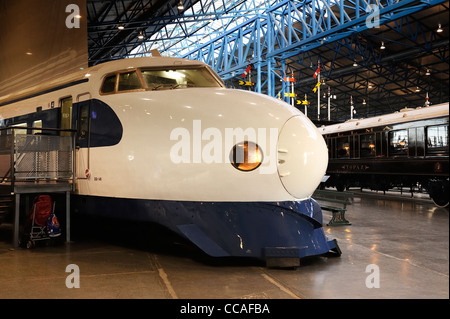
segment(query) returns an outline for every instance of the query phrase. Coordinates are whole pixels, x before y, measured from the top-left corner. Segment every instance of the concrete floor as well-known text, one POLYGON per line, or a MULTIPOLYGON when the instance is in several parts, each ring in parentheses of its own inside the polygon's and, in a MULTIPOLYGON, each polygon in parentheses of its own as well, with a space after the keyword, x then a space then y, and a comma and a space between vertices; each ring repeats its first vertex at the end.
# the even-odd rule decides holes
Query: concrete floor
MULTIPOLYGON (((257 261, 241 259, 215 259, 207 258, 191 247, 158 229, 152 229, 151 233, 142 231, 149 225, 129 223, 89 221, 90 226, 80 225, 80 221, 73 221, 72 234, 72 243, 53 246, 43 245, 32 250, 11 248, 12 226, 7 224, 0 225, 0 298, 144 298, 167 299, 175 298, 198 299, 233 298, 254 299, 333 299, 337 298, 392 299, 449 299, 449 210, 435 207, 429 200, 398 198, 380 195, 355 194, 354 205, 348 207, 346 216, 352 226, 325 227, 326 233, 337 239, 342 251, 342 257, 313 257, 302 260, 300 267, 294 270, 278 269, 269 269, 257 261), (73 284, 73 269, 65 269, 73 263, 79 267, 80 288, 67 288, 66 283, 73 284), (366 286, 376 283, 377 270, 379 275, 379 288, 366 286)), ((326 222, 332 216, 324 212, 326 222)))

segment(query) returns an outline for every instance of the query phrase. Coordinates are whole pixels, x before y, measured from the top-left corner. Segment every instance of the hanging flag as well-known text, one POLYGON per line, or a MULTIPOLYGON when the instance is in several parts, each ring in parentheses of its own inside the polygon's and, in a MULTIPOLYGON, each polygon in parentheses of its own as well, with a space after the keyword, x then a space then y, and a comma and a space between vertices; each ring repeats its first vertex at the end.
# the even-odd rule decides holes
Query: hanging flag
POLYGON ((320 80, 313 89, 314 94, 320 86, 321 84, 320 80))
POLYGON ((317 78, 318 74, 319 76, 320 70, 321 70, 320 65, 319 65, 313 76, 315 78, 317 78))
POLYGON ((245 78, 248 74, 252 68, 252 64, 248 65, 248 66, 242 75, 243 78, 245 78))
POLYGON ((245 81, 239 80, 239 85, 250 86, 256 85, 254 84, 256 83, 249 81, 245 81))
POLYGON ((294 82, 297 80, 293 77, 284 77, 284 81, 287 82, 294 82))
POLYGON ((291 77, 284 77, 284 81, 287 82, 294 82, 297 80, 294 78, 294 74, 292 72, 291 77))
POLYGON ((303 101, 297 100, 297 104, 308 105, 311 103, 307 100, 307 95, 306 93, 303 101))

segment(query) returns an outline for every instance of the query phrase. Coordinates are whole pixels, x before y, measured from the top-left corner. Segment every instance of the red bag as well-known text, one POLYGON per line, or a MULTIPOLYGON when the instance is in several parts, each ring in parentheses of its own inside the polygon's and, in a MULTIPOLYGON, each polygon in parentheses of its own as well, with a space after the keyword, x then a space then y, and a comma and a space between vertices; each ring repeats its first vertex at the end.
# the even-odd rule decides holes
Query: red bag
POLYGON ((42 227, 46 225, 47 221, 50 216, 52 212, 53 206, 53 202, 51 196, 47 195, 39 195, 39 196, 34 197, 32 210, 30 216, 31 221, 33 217, 33 210, 34 212, 34 224, 35 224, 42 227))

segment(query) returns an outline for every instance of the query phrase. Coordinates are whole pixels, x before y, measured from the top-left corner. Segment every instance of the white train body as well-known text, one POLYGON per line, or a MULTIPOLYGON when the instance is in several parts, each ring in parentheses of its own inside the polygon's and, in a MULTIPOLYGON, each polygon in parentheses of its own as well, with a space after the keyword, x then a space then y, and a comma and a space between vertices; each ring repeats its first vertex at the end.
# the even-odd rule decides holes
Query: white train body
MULTIPOLYGON (((102 64, 60 79, 56 82, 43 84, 5 97, 0 97, 0 126, 32 125, 39 120, 39 114, 49 114, 43 125, 54 120, 53 127, 61 127, 61 118, 70 117, 71 128, 77 130, 79 146, 76 151, 76 196, 88 198, 94 202, 95 198, 149 201, 144 206, 150 206, 157 202, 208 203, 266 203, 296 202, 308 200, 325 173, 328 161, 327 148, 319 130, 298 110, 283 102, 267 96, 246 91, 226 89, 218 76, 202 62, 181 59, 156 57, 151 58, 126 59, 102 64), (175 85, 149 87, 143 82, 144 70, 154 69, 167 71, 185 68, 190 69, 202 68, 208 72, 207 79, 213 82, 207 87, 194 87, 175 85), (251 151, 250 142, 258 144, 260 166, 244 172, 233 165, 233 146, 239 145, 251 151), (144 87, 119 92, 120 78, 137 76, 144 87), (103 92, 108 77, 119 73, 112 92, 103 92), (61 107, 66 97, 71 97, 70 114, 64 114, 61 107), (89 117, 82 119, 82 105, 88 105, 89 117), (88 130, 87 134, 81 132, 83 124, 88 130)), ((166 221, 164 225, 176 231, 178 226, 166 221)), ((226 249, 228 255, 236 255, 226 249)), ((182 231, 183 235, 189 237, 186 231, 182 231)), ((310 210, 307 215, 314 216, 310 210)), ((206 232, 202 227, 201 234, 206 232)), ((262 251, 256 254, 261 257, 262 251)))

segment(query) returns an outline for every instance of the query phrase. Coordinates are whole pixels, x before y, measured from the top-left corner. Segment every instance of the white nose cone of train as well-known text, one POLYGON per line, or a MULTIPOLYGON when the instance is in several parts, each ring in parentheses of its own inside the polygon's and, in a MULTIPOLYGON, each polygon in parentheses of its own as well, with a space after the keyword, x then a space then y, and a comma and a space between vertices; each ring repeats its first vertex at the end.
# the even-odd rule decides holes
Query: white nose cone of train
POLYGON ((290 118, 284 125, 279 135, 278 146, 278 173, 282 183, 287 192, 298 199, 304 199, 310 197, 318 185, 325 174, 328 163, 328 151, 324 139, 314 124, 302 115, 290 118))

